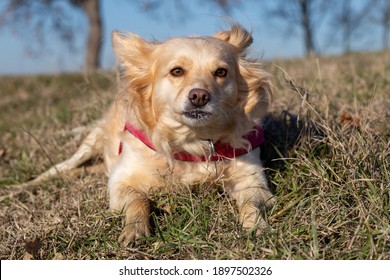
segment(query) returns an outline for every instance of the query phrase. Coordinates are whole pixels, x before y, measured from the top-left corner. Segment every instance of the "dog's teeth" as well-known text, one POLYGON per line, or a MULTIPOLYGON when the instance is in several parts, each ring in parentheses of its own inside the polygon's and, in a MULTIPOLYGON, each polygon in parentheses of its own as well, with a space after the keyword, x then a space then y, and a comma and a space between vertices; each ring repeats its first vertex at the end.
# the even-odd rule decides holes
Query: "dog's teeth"
POLYGON ((194 110, 192 110, 188 112, 188 115, 193 118, 198 119, 200 119, 204 117, 205 115, 205 113, 200 111, 194 110))

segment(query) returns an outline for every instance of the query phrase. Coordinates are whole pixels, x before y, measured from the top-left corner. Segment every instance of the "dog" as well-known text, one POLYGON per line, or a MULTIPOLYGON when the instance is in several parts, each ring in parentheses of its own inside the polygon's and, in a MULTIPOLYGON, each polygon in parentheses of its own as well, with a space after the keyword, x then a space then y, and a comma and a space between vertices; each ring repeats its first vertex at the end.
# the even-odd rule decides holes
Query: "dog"
POLYGON ((58 173, 74 169, 95 155, 102 153, 108 177, 109 202, 110 208, 124 213, 125 225, 118 241, 123 245, 134 244, 138 239, 151 235, 150 218, 150 193, 166 186, 164 181, 168 175, 175 184, 191 186, 199 182, 211 181, 223 178, 225 191, 236 201, 240 222, 243 228, 249 230, 261 229, 265 223, 261 210, 274 204, 275 198, 269 189, 260 157, 260 145, 263 141, 261 122, 269 107, 272 97, 273 88, 270 74, 263 70, 260 61, 247 58, 246 51, 253 41, 252 34, 237 24, 233 24, 229 30, 222 31, 212 36, 179 37, 160 42, 149 42, 132 33, 124 34, 114 31, 112 35, 113 50, 119 62, 118 95, 106 115, 85 139, 75 154, 69 159, 53 167, 35 179, 35 183, 48 179, 58 173))

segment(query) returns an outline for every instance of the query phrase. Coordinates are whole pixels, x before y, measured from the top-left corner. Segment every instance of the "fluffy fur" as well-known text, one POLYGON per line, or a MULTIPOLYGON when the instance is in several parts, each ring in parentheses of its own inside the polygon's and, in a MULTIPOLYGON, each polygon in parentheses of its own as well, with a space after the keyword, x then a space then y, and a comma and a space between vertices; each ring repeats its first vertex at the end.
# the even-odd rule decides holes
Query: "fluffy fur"
POLYGON ((264 223, 259 208, 273 204, 274 198, 267 185, 259 155, 259 148, 251 151, 247 154, 230 160, 221 160, 216 164, 208 162, 186 162, 173 159, 172 153, 184 151, 194 155, 209 155, 209 141, 220 141, 228 143, 235 148, 248 147, 247 141, 243 138, 254 126, 259 124, 266 113, 270 103, 272 94, 272 87, 269 74, 264 71, 258 61, 247 59, 245 51, 252 42, 251 34, 238 25, 233 25, 231 30, 223 31, 210 37, 184 37, 174 38, 161 43, 149 42, 134 34, 113 33, 112 37, 113 49, 120 63, 119 95, 104 119, 90 134, 73 157, 41 175, 36 181, 48 178, 57 172, 72 169, 102 150, 109 179, 108 184, 111 209, 121 211, 125 214, 125 226, 119 240, 125 245, 150 234, 149 218, 150 214, 149 193, 164 186, 166 174, 176 183, 190 185, 198 182, 211 181, 223 176, 226 190, 236 202, 239 212, 239 219, 244 229, 253 229, 264 223), (128 132, 122 131, 127 121, 144 133, 156 147, 155 152, 128 132), (194 89, 201 90, 206 96, 195 94, 197 101, 206 103, 196 107, 189 97, 194 89), (122 153, 118 156, 118 148, 121 141, 123 145, 122 153))

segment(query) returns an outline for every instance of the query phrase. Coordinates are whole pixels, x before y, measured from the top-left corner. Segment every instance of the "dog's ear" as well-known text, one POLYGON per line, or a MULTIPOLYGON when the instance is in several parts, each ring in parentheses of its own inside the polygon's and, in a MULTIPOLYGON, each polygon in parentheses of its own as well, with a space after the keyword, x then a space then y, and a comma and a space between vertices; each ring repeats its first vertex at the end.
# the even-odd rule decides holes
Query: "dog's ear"
POLYGON ((131 33, 124 34, 117 31, 112 32, 112 43, 113 49, 120 63, 126 68, 131 67, 135 67, 139 69, 143 69, 148 68, 146 65, 153 49, 154 44, 146 41, 139 36, 131 33))
POLYGON ((112 46, 119 63, 118 68, 119 71, 118 80, 120 84, 127 88, 132 88, 131 92, 143 95, 146 93, 151 79, 152 53, 156 44, 146 41, 139 36, 131 33, 123 34, 114 30, 112 34, 112 46))
POLYGON ((246 48, 250 46, 252 44, 253 40, 251 33, 246 30, 241 26, 237 24, 233 24, 235 25, 232 25, 231 30, 226 31, 222 31, 218 33, 213 35, 214 38, 217 38, 227 42, 237 48, 239 52, 244 52, 246 48))
POLYGON ((272 101, 273 89, 272 76, 262 69, 260 62, 240 59, 239 70, 240 68, 240 79, 239 86, 241 109, 242 107, 244 113, 247 118, 257 124, 260 123, 266 114, 272 101))

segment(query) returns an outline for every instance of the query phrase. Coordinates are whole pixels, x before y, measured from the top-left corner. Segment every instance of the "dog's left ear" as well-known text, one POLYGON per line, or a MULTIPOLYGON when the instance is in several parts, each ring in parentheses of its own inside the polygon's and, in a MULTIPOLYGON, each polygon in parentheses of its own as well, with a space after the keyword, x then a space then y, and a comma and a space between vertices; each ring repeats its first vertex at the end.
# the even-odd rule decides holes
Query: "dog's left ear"
POLYGON ((250 46, 252 44, 253 40, 251 33, 246 30, 241 26, 237 24, 233 24, 235 25, 232 25, 231 30, 226 31, 222 31, 218 33, 213 35, 214 38, 217 38, 227 42, 237 48, 237 49, 240 53, 244 52, 246 48, 250 46))
POLYGON ((244 113, 247 118, 257 124, 260 124, 266 114, 272 101, 273 89, 272 76, 262 69, 260 61, 252 61, 244 59, 240 59, 239 66, 240 76, 238 86, 240 103, 244 113))

